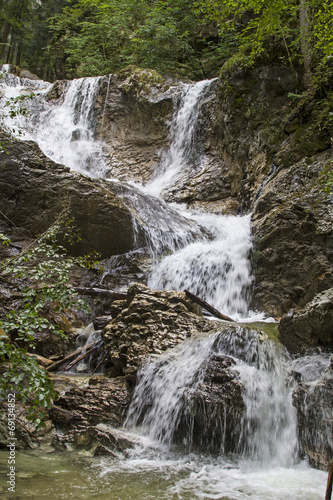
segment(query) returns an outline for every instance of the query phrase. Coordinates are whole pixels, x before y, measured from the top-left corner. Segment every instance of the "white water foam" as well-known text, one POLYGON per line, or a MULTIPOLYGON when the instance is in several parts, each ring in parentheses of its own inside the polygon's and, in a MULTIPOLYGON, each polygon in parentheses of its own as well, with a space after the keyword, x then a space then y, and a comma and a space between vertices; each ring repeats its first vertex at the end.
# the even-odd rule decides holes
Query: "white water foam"
POLYGON ((57 163, 64 164, 73 170, 94 177, 103 177, 106 167, 102 152, 101 142, 95 141, 95 120, 94 109, 97 96, 103 77, 78 79, 66 82, 64 93, 61 99, 55 100, 47 97, 53 86, 47 82, 23 79, 6 72, 7 67, 1 67, 4 77, 0 84, 0 88, 3 94, 2 105, 9 100, 34 93, 34 98, 22 101, 21 106, 26 108, 28 113, 24 115, 18 113, 14 116, 7 115, 3 121, 5 127, 23 140, 32 140, 36 142, 47 156, 57 163))

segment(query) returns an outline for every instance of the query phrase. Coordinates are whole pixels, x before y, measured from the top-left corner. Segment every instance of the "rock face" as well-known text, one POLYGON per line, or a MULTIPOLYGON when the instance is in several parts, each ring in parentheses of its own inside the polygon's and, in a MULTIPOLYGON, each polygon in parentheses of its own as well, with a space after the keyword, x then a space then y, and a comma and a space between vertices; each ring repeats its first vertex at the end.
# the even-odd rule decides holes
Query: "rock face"
POLYGON ((308 456, 312 465, 318 469, 328 470, 331 462, 333 451, 333 417, 332 413, 333 401, 333 359, 332 357, 330 365, 319 379, 314 382, 303 382, 299 384, 293 396, 294 404, 297 409, 299 438, 302 452, 308 456))
POLYGON ((333 285, 333 233, 332 229, 333 207, 330 197, 324 192, 320 180, 322 170, 331 157, 331 151, 316 156, 314 161, 303 160, 287 169, 282 169, 263 187, 260 195, 254 205, 253 220, 253 230, 255 241, 256 281, 254 302, 259 308, 263 307, 274 315, 278 316, 297 306, 302 307, 322 291, 333 285))
POLYGON ((186 296, 184 292, 166 291, 160 291, 152 290, 141 284, 135 284, 129 288, 126 301, 114 302, 111 311, 115 317, 103 331, 103 338, 113 364, 112 375, 125 375, 128 380, 134 381, 138 369, 147 355, 159 354, 167 349, 171 348, 187 338, 200 331, 208 331, 212 328, 208 321, 194 314, 199 309, 186 296))
MULTIPOLYGON (((121 426, 125 412, 129 403, 129 399, 130 393, 124 380, 122 379, 109 379, 105 377, 99 377, 95 376, 90 378, 87 385, 83 386, 78 386, 74 384, 64 391, 56 403, 56 406, 73 413, 73 419, 82 426, 96 425, 99 423, 106 423, 115 427, 121 426)), ((51 415, 52 420, 57 422, 57 417, 51 415)))
POLYGON ((113 189, 111 183, 100 180, 94 180, 74 172, 70 172, 68 168, 54 163, 43 154, 35 143, 18 141, 2 135, 1 142, 5 145, 8 155, 4 151, 0 157, 0 167, 1 171, 0 182, 0 209, 3 214, 2 221, 11 228, 15 228, 15 232, 20 232, 20 236, 36 237, 50 227, 65 208, 69 206, 69 217, 75 218, 75 226, 82 239, 75 242, 70 248, 71 253, 75 255, 83 255, 95 250, 105 257, 129 251, 135 248, 137 244, 134 231, 132 214, 119 198, 113 189))
POLYGON ((302 346, 305 351, 308 347, 321 346, 333 347, 333 287, 319 294, 301 310, 292 310, 281 319, 279 326, 279 333, 282 343, 292 352, 298 352, 302 346))
POLYGON ((49 417, 54 424, 56 430, 53 434, 52 445, 58 449, 85 449, 93 455, 104 454, 114 455, 126 447, 131 447, 131 442, 113 427, 120 427, 130 401, 130 392, 124 379, 111 379, 100 376, 87 377, 85 383, 73 380, 68 377, 63 378, 55 376, 55 386, 61 395, 54 406, 49 410, 49 417))
POLYGON ((133 180, 144 183, 148 181, 160 161, 160 151, 168 146, 168 121, 172 115, 173 109, 172 95, 179 90, 178 82, 165 80, 154 71, 132 68, 117 75, 110 75, 104 80, 97 103, 97 109, 99 113, 98 136, 105 144, 104 150, 109 168, 107 177, 123 180, 133 180))

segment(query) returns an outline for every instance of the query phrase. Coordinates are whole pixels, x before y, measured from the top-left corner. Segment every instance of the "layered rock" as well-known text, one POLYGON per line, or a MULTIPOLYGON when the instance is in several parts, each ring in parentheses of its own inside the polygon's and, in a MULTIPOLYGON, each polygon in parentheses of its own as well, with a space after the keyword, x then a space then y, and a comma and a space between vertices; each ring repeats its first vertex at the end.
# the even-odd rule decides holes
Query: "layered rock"
POLYGON ((146 357, 150 355, 159 354, 183 341, 198 332, 208 331, 212 328, 208 321, 194 314, 199 309, 186 296, 184 292, 152 290, 141 284, 135 284, 129 288, 126 301, 114 302, 111 311, 115 317, 103 331, 103 338, 113 364, 112 374, 125 375, 128 380, 135 380, 137 371, 146 357))
POLYGON ((308 161, 303 160, 289 168, 285 168, 276 173, 262 188, 260 195, 254 205, 253 218, 253 230, 255 241, 255 251, 254 255, 256 280, 254 304, 260 309, 264 308, 273 315, 278 316, 297 306, 302 307, 317 294, 333 285, 333 232, 332 228, 333 206, 330 197, 324 191, 320 180, 323 168, 331 157, 331 151, 320 154, 308 161))
POLYGON ((99 116, 97 131, 98 138, 102 140, 108 168, 107 177, 123 180, 133 180, 143 183, 150 179, 160 160, 160 151, 168 147, 168 120, 172 117, 173 107, 172 95, 180 91, 178 82, 166 80, 153 70, 143 70, 133 67, 118 74, 110 75, 104 79, 97 102, 97 112, 99 116))

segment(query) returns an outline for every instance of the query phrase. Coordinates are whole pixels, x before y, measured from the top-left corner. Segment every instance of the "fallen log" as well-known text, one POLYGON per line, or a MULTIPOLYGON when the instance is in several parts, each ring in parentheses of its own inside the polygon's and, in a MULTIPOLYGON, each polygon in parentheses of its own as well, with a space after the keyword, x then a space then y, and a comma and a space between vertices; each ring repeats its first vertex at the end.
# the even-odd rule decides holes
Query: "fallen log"
POLYGON ((117 292, 105 289, 82 287, 75 287, 75 291, 83 295, 103 295, 109 298, 113 301, 114 300, 123 300, 127 298, 127 293, 123 292, 117 292))
POLYGON ((185 293, 187 297, 198 304, 203 308, 209 312, 214 316, 217 318, 222 320, 234 322, 234 320, 227 316, 223 314, 205 301, 201 299, 187 290, 185 290, 185 293))
POLYGON ((71 369, 74 366, 80 361, 89 355, 97 349, 98 347, 96 344, 95 346, 85 352, 80 356, 70 363, 64 367, 64 370, 67 371, 71 369))
POLYGON ((70 361, 85 350, 91 348, 95 343, 94 341, 86 346, 84 346, 78 349, 67 355, 61 359, 55 362, 47 368, 47 371, 53 371, 57 369, 58 367, 67 362, 70 361))
POLYGON ((36 358, 38 364, 44 367, 45 368, 50 367, 54 362, 51 360, 40 355, 32 353, 26 352, 27 356, 36 358))
POLYGON ((326 491, 325 500, 331 500, 332 496, 333 475, 333 458, 330 465, 330 466, 327 483, 327 487, 326 491))

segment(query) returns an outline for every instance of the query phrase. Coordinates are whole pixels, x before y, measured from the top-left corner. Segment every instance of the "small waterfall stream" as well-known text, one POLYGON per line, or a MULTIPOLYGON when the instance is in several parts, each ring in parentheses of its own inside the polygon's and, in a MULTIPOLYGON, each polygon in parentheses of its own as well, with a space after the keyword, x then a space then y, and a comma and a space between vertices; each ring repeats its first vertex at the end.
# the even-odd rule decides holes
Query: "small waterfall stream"
MULTIPOLYGON (((108 492, 95 498, 185 499, 256 500, 320 500, 323 496, 326 475, 297 460, 297 422, 292 400, 293 383, 288 374, 294 367, 285 352, 272 340, 265 338, 254 329, 239 326, 237 331, 226 328, 217 331, 211 336, 192 339, 172 351, 151 360, 142 368, 125 424, 128 432, 140 434, 143 443, 119 460, 101 460, 94 466, 105 484, 109 484, 114 496, 108 492), (241 387, 242 403, 246 408, 238 423, 234 452, 229 456, 224 453, 228 432, 223 414, 218 417, 217 455, 200 455, 192 446, 194 429, 191 396, 204 380, 209 362, 214 357, 231 359, 231 370, 241 387), (174 448, 175 435, 182 432, 184 449, 174 448)), ((188 289, 235 319, 245 321, 263 319, 265 315, 248 311, 248 296, 252 282, 249 259, 252 246, 250 216, 222 216, 186 210, 183 206, 168 206, 159 194, 178 177, 184 168, 198 169, 204 158, 196 137, 196 125, 201 104, 213 81, 185 84, 170 127, 171 147, 164 154, 154 178, 145 186, 122 185, 120 195, 138 213, 146 228, 146 241, 154 260, 148 282, 151 287, 162 289, 188 289)), ((8 73, 8 68, 3 67, 4 78, 0 84, 6 99, 34 90, 38 94, 31 103, 31 118, 19 117, 5 119, 5 125, 24 128, 23 139, 35 140, 50 158, 93 177, 103 177, 105 170, 101 144, 95 140, 94 105, 103 78, 85 78, 66 83, 63 99, 50 99, 51 84, 21 80, 8 73)))

